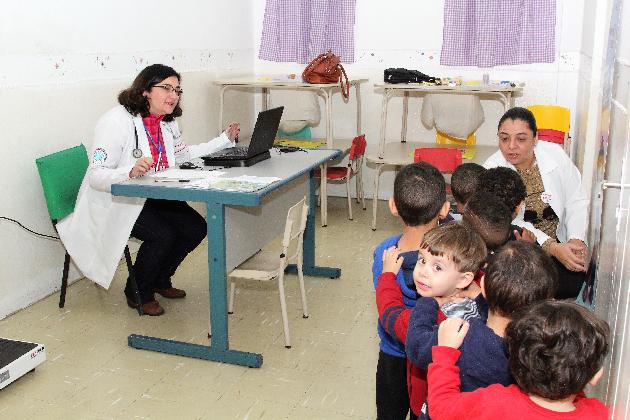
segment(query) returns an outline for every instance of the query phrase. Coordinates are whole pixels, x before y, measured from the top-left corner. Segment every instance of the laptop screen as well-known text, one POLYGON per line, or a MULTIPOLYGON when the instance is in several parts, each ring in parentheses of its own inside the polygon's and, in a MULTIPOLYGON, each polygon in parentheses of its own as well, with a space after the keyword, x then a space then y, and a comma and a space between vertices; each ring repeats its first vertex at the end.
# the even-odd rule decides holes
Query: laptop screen
POLYGON ((252 135, 248 150, 248 157, 252 157, 270 150, 273 145, 277 132, 284 107, 279 107, 259 112, 252 135))

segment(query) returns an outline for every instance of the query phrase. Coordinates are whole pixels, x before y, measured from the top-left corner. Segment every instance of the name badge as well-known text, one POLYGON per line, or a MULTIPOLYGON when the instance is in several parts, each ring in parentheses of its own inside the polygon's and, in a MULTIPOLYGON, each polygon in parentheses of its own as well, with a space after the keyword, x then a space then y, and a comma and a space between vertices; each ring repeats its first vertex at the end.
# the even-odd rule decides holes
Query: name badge
POLYGON ((551 194, 547 192, 543 192, 540 197, 542 202, 546 204, 548 204, 551 202, 552 196, 551 194))

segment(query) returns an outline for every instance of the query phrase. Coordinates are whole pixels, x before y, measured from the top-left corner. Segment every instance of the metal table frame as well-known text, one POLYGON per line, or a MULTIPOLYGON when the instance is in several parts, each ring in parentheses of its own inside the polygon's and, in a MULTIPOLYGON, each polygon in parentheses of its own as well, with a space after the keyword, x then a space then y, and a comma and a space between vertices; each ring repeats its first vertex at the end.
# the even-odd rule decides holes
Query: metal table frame
MULTIPOLYGON (((259 368, 264 360, 261 354, 229 349, 227 311, 225 209, 225 205, 250 206, 259 206, 267 194, 303 176, 309 176, 309 210, 304 238, 304 261, 303 270, 305 275, 334 278, 338 278, 341 274, 340 268, 321 267, 315 265, 315 210, 316 206, 314 169, 332 159, 338 158, 341 152, 337 150, 317 150, 307 153, 311 157, 300 169, 289 174, 280 181, 258 191, 249 193, 224 191, 209 189, 196 189, 180 187, 174 183, 166 185, 162 183, 157 184, 148 180, 132 180, 112 185, 112 194, 116 196, 138 197, 187 201, 205 202, 207 206, 208 237, 213 239, 213 245, 208 247, 210 321, 212 334, 210 346, 133 334, 128 337, 128 345, 137 348, 208 360, 259 368)), ((271 166, 284 167, 282 159, 295 159, 293 155, 274 156, 250 168, 239 168, 237 171, 246 173, 253 168, 265 174, 271 166)))

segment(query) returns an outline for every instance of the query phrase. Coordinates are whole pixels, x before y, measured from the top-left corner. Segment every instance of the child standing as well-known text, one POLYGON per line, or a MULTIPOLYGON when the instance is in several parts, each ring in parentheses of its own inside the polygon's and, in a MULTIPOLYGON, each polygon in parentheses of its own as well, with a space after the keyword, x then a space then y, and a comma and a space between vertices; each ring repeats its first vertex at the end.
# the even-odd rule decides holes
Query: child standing
POLYGON ((461 164, 457 167, 451 176, 451 188, 452 194, 456 202, 456 210, 461 215, 467 202, 474 192, 479 190, 481 183, 481 178, 486 170, 483 166, 470 162, 461 164))
MULTIPOLYGON (((413 281, 419 294, 423 296, 450 296, 469 286, 476 272, 486 255, 486 249, 482 240, 474 231, 456 222, 452 222, 434 229, 425 234, 420 249, 420 254, 413 273, 413 281), (451 261, 446 261, 440 253, 446 249, 457 249, 453 254, 461 270, 454 266, 451 261), (431 281, 424 276, 425 267, 435 267, 435 275, 431 281), (431 255, 434 250, 437 255, 431 255)), ((412 310, 403 306, 403 298, 395 280, 404 261, 398 248, 393 247, 386 250, 383 255, 383 273, 380 278, 377 290, 377 304, 381 323, 399 339, 404 342, 408 332, 409 318, 412 310)), ((408 374, 410 402, 412 413, 411 419, 417 418, 426 399, 426 365, 424 370, 410 364, 408 374)), ((485 319, 487 310, 484 301, 467 299, 466 301, 443 306, 441 312, 435 311, 433 322, 438 322, 449 316, 459 316, 470 317, 481 316, 485 319)))
POLYGON ((453 318, 446 321, 439 328, 438 346, 433 347, 433 361, 429 367, 429 402, 432 418, 436 420, 465 418, 510 420, 539 418, 604 420, 609 418, 608 410, 598 399, 585 397, 584 389, 587 384, 595 386, 603 374, 603 361, 609 346, 609 326, 586 309, 572 302, 560 301, 543 301, 530 306, 515 316, 505 332, 509 355, 509 367, 517 385, 504 386, 497 384, 471 392, 460 392, 460 373, 456 363, 462 353, 458 350, 467 337, 471 326, 461 319, 453 318))
MULTIPOLYGON (((403 167, 394 180, 394 197, 388 201, 391 213, 403 221, 403 234, 385 239, 374 251, 373 269, 374 285, 376 289, 383 270, 383 252, 394 245, 399 249, 402 257, 401 269, 393 279, 394 284, 402 298, 402 309, 409 309, 414 307, 417 297, 412 274, 418 255, 418 249, 425 233, 436 226, 439 218, 444 218, 448 213, 450 206, 446 199, 444 176, 431 165, 421 162, 403 167)), ((376 374, 376 394, 377 416, 378 420, 389 419, 405 419, 410 408, 409 394, 407 378, 407 361, 404 346, 405 336, 397 339, 391 327, 399 316, 408 318, 411 312, 404 314, 402 310, 392 314, 393 324, 385 325, 379 319, 378 332, 380 339, 380 348, 376 374)))

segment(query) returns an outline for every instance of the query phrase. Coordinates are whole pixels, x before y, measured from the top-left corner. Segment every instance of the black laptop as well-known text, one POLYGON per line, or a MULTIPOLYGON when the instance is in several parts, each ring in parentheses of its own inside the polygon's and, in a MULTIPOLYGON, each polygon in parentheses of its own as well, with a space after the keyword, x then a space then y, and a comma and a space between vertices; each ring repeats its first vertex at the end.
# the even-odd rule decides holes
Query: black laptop
POLYGON ((250 166, 262 161, 270 158, 270 150, 273 145, 277 132, 284 107, 270 109, 259 113, 257 119, 252 135, 249 147, 237 147, 227 148, 222 150, 202 157, 203 162, 207 166, 223 166, 227 167, 242 166, 250 166))

